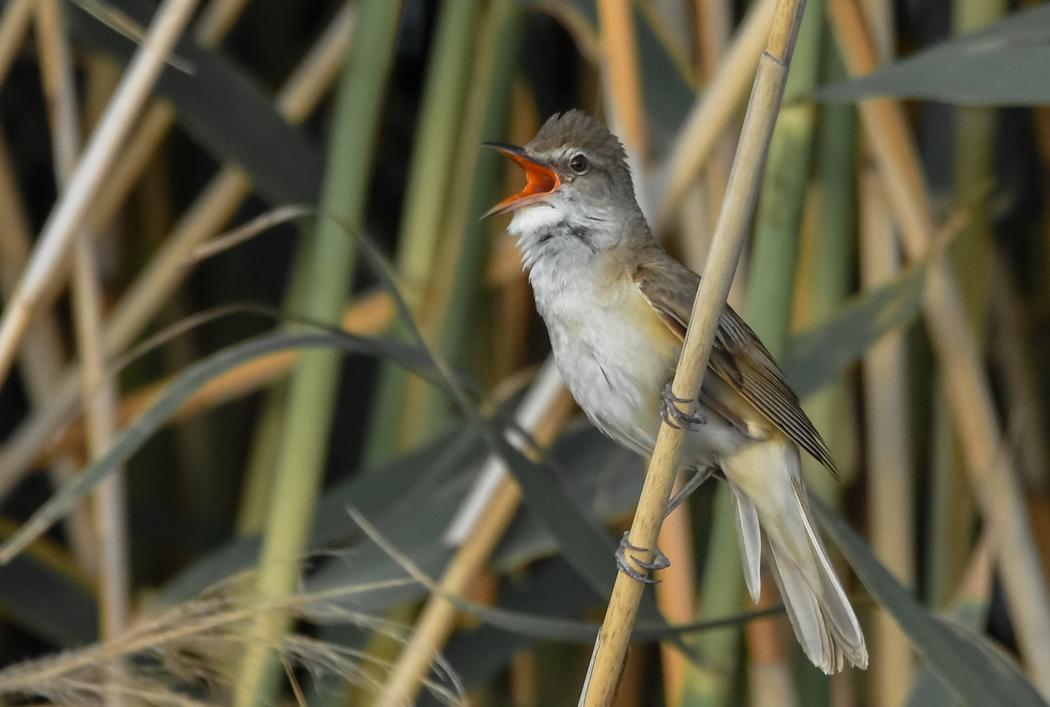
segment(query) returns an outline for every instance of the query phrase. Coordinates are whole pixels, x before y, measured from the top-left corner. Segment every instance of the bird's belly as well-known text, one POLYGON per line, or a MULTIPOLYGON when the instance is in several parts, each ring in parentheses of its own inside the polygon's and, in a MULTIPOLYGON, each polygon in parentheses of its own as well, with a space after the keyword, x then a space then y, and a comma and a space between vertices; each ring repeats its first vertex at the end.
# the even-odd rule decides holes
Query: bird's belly
POLYGON ((659 393, 673 373, 674 359, 635 331, 614 320, 607 320, 585 328, 555 327, 550 329, 551 344, 559 369, 572 396, 598 429, 639 454, 651 454, 659 427, 659 393), (590 336, 584 329, 602 333, 590 336))
MULTIPOLYGON (((680 341, 656 319, 656 326, 628 326, 622 316, 603 316, 595 314, 586 326, 573 325, 572 320, 548 323, 553 351, 564 381, 581 408, 595 426, 621 444, 644 456, 651 455, 661 422, 660 411, 661 392, 673 376, 680 349, 680 341)), ((715 463, 717 457, 735 450, 743 440, 739 430, 711 409, 700 407, 708 422, 688 434, 683 451, 683 461, 690 466, 703 466, 715 463)))

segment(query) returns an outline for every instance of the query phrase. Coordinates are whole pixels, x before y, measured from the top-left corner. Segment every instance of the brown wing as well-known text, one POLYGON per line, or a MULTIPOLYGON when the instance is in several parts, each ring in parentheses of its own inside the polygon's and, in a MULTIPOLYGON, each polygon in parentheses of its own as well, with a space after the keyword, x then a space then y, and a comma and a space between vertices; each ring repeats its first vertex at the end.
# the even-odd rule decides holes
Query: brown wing
MULTIPOLYGON (((787 436, 825 466, 837 477, 838 472, 826 444, 800 406, 799 400, 772 357, 749 326, 727 305, 721 314, 708 368, 736 391, 787 436)), ((637 268, 633 274, 635 283, 669 328, 684 340, 688 322, 700 277, 662 252, 637 268)))

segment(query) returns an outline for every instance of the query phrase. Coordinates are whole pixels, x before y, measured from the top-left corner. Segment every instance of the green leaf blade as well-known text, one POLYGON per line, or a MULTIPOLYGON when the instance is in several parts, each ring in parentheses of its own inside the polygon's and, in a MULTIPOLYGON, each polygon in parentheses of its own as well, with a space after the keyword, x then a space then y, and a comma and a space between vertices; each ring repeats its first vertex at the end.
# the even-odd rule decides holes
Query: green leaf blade
POLYGON ((912 98, 966 105, 1037 105, 1050 103, 1050 83, 1046 79, 1047 68, 1050 64, 1050 5, 1041 4, 1013 14, 990 27, 937 44, 908 58, 895 62, 864 76, 822 88, 814 94, 816 99, 826 101, 853 101, 876 97, 912 98))
POLYGON ((957 624, 938 617, 921 604, 887 571, 860 537, 816 499, 812 499, 814 511, 823 527, 835 540, 864 584, 882 608, 890 612, 921 658, 962 704, 972 707, 1046 707, 1046 703, 1014 662, 986 639, 957 624))

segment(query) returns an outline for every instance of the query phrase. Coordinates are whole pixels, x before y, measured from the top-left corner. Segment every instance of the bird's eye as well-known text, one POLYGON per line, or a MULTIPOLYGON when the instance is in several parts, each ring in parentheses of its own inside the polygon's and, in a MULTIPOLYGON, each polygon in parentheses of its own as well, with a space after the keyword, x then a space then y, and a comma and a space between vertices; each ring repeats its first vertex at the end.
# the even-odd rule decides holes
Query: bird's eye
POLYGON ((576 154, 570 160, 569 165, 572 170, 578 174, 582 174, 586 172, 590 169, 590 163, 587 157, 582 154, 576 154))

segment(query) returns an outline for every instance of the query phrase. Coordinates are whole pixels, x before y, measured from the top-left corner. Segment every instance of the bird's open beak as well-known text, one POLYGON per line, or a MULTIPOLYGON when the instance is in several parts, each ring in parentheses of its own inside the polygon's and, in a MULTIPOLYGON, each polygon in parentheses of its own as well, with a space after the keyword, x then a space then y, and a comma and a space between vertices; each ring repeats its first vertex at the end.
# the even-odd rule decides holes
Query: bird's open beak
POLYGON ((557 174, 549 168, 539 164, 526 156, 522 148, 502 143, 486 142, 481 146, 494 148, 502 153, 524 169, 527 179, 527 184, 523 190, 498 204, 484 214, 482 218, 504 213, 539 203, 549 194, 560 185, 560 180, 557 174))

